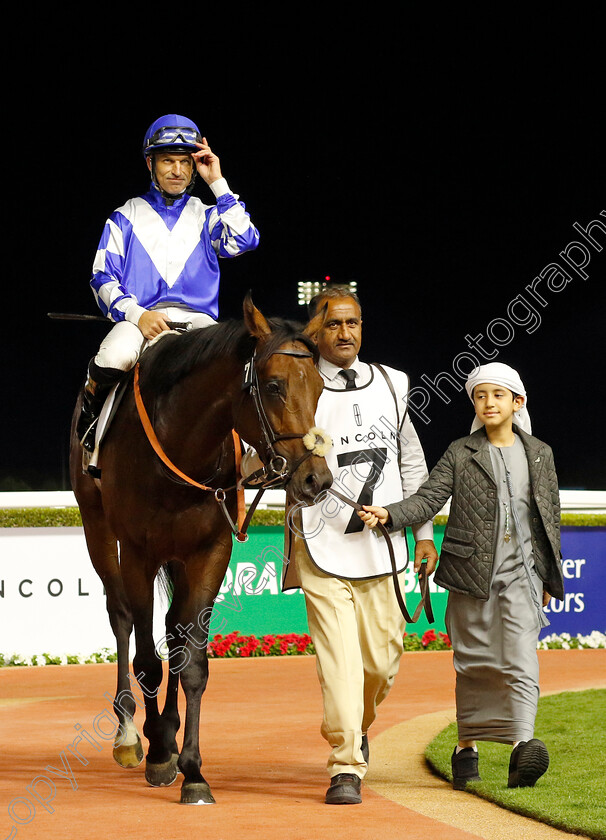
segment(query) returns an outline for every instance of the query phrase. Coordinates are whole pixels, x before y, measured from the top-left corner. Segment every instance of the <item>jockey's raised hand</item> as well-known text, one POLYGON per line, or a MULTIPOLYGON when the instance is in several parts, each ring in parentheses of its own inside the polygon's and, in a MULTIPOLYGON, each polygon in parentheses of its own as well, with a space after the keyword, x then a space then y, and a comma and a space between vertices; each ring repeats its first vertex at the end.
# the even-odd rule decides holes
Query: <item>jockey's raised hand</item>
POLYGON ((202 142, 196 142, 199 151, 192 153, 192 157, 199 175, 209 185, 215 181, 223 177, 221 170, 219 158, 213 153, 208 144, 206 137, 202 137, 202 142))

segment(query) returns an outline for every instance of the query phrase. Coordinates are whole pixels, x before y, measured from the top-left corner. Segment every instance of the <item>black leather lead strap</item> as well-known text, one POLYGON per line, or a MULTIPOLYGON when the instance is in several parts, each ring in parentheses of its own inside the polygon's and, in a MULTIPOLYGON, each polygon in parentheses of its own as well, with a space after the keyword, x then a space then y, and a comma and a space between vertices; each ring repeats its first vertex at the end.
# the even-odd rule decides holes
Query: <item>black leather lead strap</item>
MULTIPOLYGON (((421 593, 421 599, 414 612, 412 618, 408 611, 400 587, 396 561, 392 543, 389 533, 383 524, 378 522, 377 527, 385 538, 392 567, 392 576, 396 597, 402 613, 407 623, 416 623, 424 609, 429 623, 434 623, 434 616, 431 603, 426 563, 422 564, 418 574, 421 593)), ((342 501, 358 511, 363 509, 360 504, 344 496, 334 489, 330 487, 329 492, 342 501)))

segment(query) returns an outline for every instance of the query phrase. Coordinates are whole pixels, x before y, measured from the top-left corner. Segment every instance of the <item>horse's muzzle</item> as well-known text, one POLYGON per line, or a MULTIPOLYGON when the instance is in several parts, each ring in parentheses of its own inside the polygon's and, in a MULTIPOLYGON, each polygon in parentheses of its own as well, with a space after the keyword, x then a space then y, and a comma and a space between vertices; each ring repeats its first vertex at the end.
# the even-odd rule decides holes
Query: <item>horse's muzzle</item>
POLYGON ((294 474, 286 489, 288 500, 309 506, 315 503, 320 495, 326 491, 332 485, 333 477, 323 457, 311 454, 299 467, 294 474))

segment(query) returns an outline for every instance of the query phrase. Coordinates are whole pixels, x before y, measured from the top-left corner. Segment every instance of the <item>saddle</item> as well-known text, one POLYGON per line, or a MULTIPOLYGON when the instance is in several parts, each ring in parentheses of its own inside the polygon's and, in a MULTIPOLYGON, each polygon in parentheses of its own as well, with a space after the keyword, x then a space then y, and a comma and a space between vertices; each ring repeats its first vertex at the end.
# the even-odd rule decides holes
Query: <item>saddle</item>
MULTIPOLYGON (((101 470, 98 466, 101 443, 115 415, 130 380, 130 376, 126 375, 111 389, 107 396, 103 407, 98 418, 95 431, 95 447, 92 453, 83 448, 82 465, 82 471, 96 479, 101 479, 101 470)), ((174 322, 167 322, 170 330, 161 333, 153 339, 146 342, 142 350, 142 354, 161 339, 171 334, 187 332, 193 328, 190 322, 174 322)))

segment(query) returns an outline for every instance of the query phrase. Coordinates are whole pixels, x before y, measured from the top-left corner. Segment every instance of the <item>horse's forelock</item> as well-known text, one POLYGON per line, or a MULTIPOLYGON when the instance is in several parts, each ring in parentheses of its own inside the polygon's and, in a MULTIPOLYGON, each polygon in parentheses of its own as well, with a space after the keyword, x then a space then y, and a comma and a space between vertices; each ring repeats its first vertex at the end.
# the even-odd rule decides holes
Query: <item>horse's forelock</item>
POLYGON ((274 318, 267 320, 273 330, 269 336, 258 344, 256 354, 256 362, 261 365, 286 342, 301 342, 310 351, 316 362, 318 358, 318 353, 317 346, 308 336, 304 334, 302 325, 297 322, 274 318))

